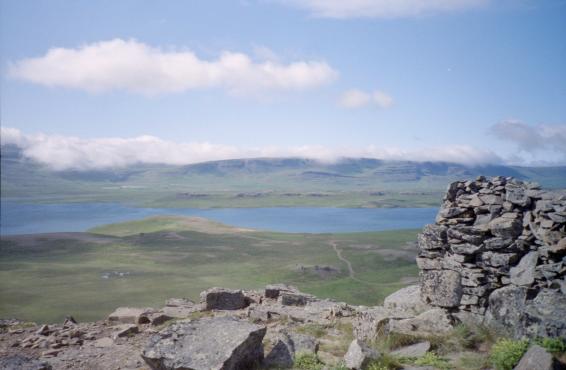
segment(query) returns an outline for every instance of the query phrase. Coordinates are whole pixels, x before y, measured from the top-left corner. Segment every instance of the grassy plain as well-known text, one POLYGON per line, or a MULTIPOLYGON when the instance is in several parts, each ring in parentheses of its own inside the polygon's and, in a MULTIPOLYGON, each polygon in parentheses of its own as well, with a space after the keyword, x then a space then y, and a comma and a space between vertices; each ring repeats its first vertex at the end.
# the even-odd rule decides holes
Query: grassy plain
POLYGON ((95 228, 88 233, 75 233, 3 237, 0 243, 0 317, 15 317, 42 322, 58 321, 70 314, 81 320, 101 319, 119 305, 161 307, 165 299, 172 297, 185 297, 197 299, 200 291, 213 286, 250 289, 260 288, 269 283, 282 282, 296 285, 303 291, 356 304, 374 305, 380 303, 383 298, 416 278, 417 268, 414 262, 416 230, 337 234, 300 234, 263 232, 234 228, 199 218, 165 217, 155 217, 147 219, 95 228), (346 264, 337 257, 332 242, 351 263, 355 273, 354 279, 350 276, 346 264), (316 265, 337 268, 333 274, 321 274, 316 265))

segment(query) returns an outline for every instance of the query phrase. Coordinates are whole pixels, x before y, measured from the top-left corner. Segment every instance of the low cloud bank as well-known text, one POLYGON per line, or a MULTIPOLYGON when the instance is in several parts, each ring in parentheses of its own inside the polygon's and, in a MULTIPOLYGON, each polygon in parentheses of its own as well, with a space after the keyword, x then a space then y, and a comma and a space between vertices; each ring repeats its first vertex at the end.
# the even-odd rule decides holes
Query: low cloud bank
POLYGON ((526 152, 533 153, 545 150, 550 150, 559 152, 566 155, 566 124, 558 125, 549 125, 541 124, 532 126, 517 120, 508 120, 496 124, 489 129, 493 135, 499 139, 510 142, 516 145, 519 150, 526 152))
POLYGON ((468 165, 476 165, 500 163, 502 159, 491 151, 474 148, 470 146, 451 146, 410 150, 395 148, 380 148, 373 146, 362 148, 332 148, 320 146, 271 147, 242 148, 234 146, 213 144, 206 142, 194 142, 182 143, 164 140, 154 136, 147 135, 130 138, 107 138, 85 139, 67 136, 39 134, 28 135, 14 128, 1 128, 1 145, 11 144, 21 148, 24 157, 46 165, 55 170, 65 170, 69 169, 86 170, 122 167, 138 163, 160 163, 176 165, 183 165, 207 161, 240 158, 271 157, 303 157, 326 161, 335 161, 345 157, 362 157, 388 160, 431 161, 453 162, 468 165))
POLYGON ((216 60, 203 60, 192 52, 185 50, 162 50, 134 40, 117 39, 93 43, 74 48, 53 48, 48 50, 45 55, 16 61, 9 67, 9 75, 14 78, 45 86, 73 88, 93 92, 101 92, 113 90, 124 90, 145 95, 153 95, 167 93, 178 93, 194 89, 213 88, 223 89, 231 94, 242 95, 256 94, 268 91, 295 91, 313 88, 329 83, 337 77, 338 73, 324 61, 308 60, 285 64, 273 60, 255 61, 245 53, 224 51, 216 60))

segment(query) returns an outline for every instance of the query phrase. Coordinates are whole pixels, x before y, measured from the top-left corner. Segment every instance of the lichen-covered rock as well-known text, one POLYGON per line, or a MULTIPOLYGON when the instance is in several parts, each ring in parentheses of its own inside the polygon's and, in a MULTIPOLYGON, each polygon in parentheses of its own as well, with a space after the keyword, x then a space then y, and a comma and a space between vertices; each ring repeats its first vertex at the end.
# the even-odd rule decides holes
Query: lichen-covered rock
POLYGON ((493 291, 489 297, 489 303, 485 319, 487 324, 495 328, 517 337, 521 336, 523 330, 519 324, 525 311, 526 307, 527 290, 523 287, 517 287, 511 285, 493 291))
POLYGON ((266 331, 265 327, 249 323, 245 320, 240 320, 230 317, 217 317, 213 318, 205 318, 193 321, 176 323, 165 329, 152 337, 141 356, 151 368, 157 370, 179 370, 183 369, 204 370, 240 370, 253 368, 263 360, 263 354, 262 341, 266 331))
POLYGON ((437 335, 448 332, 453 329, 455 321, 451 315, 444 309, 434 308, 412 318, 397 320, 390 320, 389 325, 389 332, 417 336, 437 335))
POLYGON ((210 310, 216 309, 217 310, 236 310, 246 308, 248 304, 242 291, 240 290, 234 290, 223 288, 216 287, 203 291, 200 295, 201 301, 205 309, 210 310))
MULTIPOLYGON (((391 311, 383 307, 377 306, 359 312, 352 322, 354 337, 362 341, 373 341, 378 335, 387 333, 387 326, 391 317, 394 316, 391 311)), ((401 319, 406 316, 401 315, 401 319)), ((394 309, 393 312, 397 312, 394 309)))
POLYGON ((264 367, 287 368, 292 367, 293 365, 295 354, 304 353, 316 354, 318 350, 318 342, 314 337, 307 335, 293 332, 281 331, 277 337, 275 344, 270 352, 266 356, 264 362, 264 367))
POLYGON ((420 285, 411 285, 397 291, 386 297, 383 304, 384 308, 394 312, 395 317, 407 318, 410 317, 415 316, 433 307, 424 302, 421 298, 420 285))
POLYGON ((535 270, 537 263, 539 255, 537 251, 533 251, 523 256, 518 265, 510 269, 510 280, 512 284, 518 285, 522 285, 527 286, 533 283, 535 279, 535 270))
POLYGON ((429 270, 423 272, 421 278, 421 291, 422 299, 427 303, 435 306, 446 307, 455 307, 459 305, 462 294, 461 276, 459 272, 448 270, 429 270))
POLYGON ((350 369, 361 370, 366 368, 372 360, 377 360, 381 355, 379 352, 371 348, 363 342, 356 339, 351 342, 347 352, 344 357, 344 362, 347 368, 350 369))

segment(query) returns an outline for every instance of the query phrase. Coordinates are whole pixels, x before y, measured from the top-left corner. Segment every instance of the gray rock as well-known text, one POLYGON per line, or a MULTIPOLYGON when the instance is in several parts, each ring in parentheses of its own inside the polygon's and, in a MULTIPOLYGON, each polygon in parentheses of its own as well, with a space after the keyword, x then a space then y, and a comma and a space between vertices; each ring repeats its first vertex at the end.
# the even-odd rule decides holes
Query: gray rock
POLYGON ((131 324, 124 324, 113 327, 114 331, 113 336, 114 341, 115 339, 130 336, 139 333, 139 329, 137 325, 131 324))
POLYGON ((242 291, 240 290, 233 290, 224 288, 214 287, 200 293, 201 302, 206 310, 236 310, 246 308, 248 304, 242 291))
POLYGON ((125 324, 144 324, 150 322, 148 316, 152 311, 151 309, 143 308, 119 307, 112 313, 108 317, 108 321, 113 322, 117 322, 125 324))
POLYGON ((531 201, 530 197, 527 194, 525 189, 521 187, 506 185, 506 193, 505 198, 507 201, 520 206, 525 207, 529 205, 531 201))
POLYGON ((504 217, 498 217, 493 220, 489 223, 489 227, 493 235, 498 236, 504 238, 516 238, 521 234, 522 230, 522 221, 518 219, 512 219, 504 217))
MULTIPOLYGON (((354 337, 362 341, 371 341, 381 334, 385 334, 387 330, 387 326, 391 316, 393 316, 391 311, 379 306, 376 306, 359 312, 352 322, 354 337)), ((392 311, 396 313, 396 310, 392 311)))
POLYGON ((523 256, 518 264, 510 269, 510 280, 512 284, 519 285, 523 285, 527 286, 533 284, 535 277, 535 270, 539 255, 537 251, 532 251, 523 256))
POLYGON ((279 298, 279 302, 283 305, 290 306, 304 306, 308 303, 310 296, 302 293, 286 293, 280 292, 279 298))
POLYGON ((266 331, 265 327, 257 325, 230 317, 215 317, 174 324, 152 337, 141 356, 151 368, 157 370, 178 370, 185 369, 202 370, 209 369, 219 370, 250 369, 259 364, 263 359, 262 341, 266 331))
POLYGON ((518 325, 524 335, 531 337, 559 337, 566 338, 566 296, 560 290, 546 289, 542 289, 532 301, 528 301, 525 309, 523 319, 518 325))
POLYGON ((354 369, 358 370, 365 369, 369 364, 373 360, 377 360, 381 355, 379 352, 371 348, 364 343, 356 339, 351 342, 351 343, 347 352, 344 357, 344 363, 348 369, 354 369))
POLYGON ((392 355, 399 357, 409 357, 416 358, 424 356, 430 349, 432 345, 427 341, 422 342, 407 346, 400 348, 391 352, 392 355))
POLYGON ((462 294, 461 276, 459 272, 448 270, 429 270, 423 272, 421 278, 421 294, 423 301, 434 306, 447 307, 455 307, 459 305, 462 294))
POLYGON ((413 318, 397 320, 390 320, 389 325, 389 332, 417 336, 436 335, 449 332, 454 326, 454 319, 446 310, 438 308, 434 308, 423 313, 413 318))
POLYGON ((171 298, 166 301, 166 306, 169 307, 191 307, 195 306, 195 302, 189 299, 185 298, 171 298))
POLYGON ((520 337, 524 332, 523 328, 519 325, 526 309, 526 305, 527 289, 523 287, 518 287, 511 285, 495 290, 489 295, 489 303, 486 315, 486 323, 493 328, 507 333, 515 337, 520 337))
POLYGON ((394 317, 401 318, 406 318, 415 316, 433 307, 424 302, 421 298, 421 290, 419 285, 411 285, 397 291, 386 297, 383 304, 384 308, 394 313, 394 317))
POLYGON ((53 368, 49 363, 33 358, 18 354, 14 355, 0 357, 0 369, 7 370, 50 370, 53 368))
POLYGON ((481 261, 489 266, 496 267, 501 267, 501 271, 507 271, 510 266, 516 262, 519 258, 518 254, 512 253, 498 253, 489 251, 481 254, 481 261))
POLYGON ((417 238, 418 242, 418 246, 420 250, 443 249, 447 241, 447 229, 445 226, 435 225, 426 225, 418 236, 417 238))
POLYGON ((296 354, 303 353, 307 353, 316 354, 318 350, 318 343, 314 337, 302 334, 283 331, 277 336, 276 343, 265 359, 263 365, 265 367, 288 368, 293 366, 294 358, 296 354))
POLYGON ((296 293, 300 291, 296 288, 296 287, 284 284, 271 284, 266 286, 264 291, 264 295, 266 298, 277 299, 279 296, 281 292, 296 293))
POLYGON ((535 344, 531 346, 523 356, 519 362, 514 368, 514 370, 554 370, 558 369, 558 365, 554 359, 552 355, 543 348, 535 344))

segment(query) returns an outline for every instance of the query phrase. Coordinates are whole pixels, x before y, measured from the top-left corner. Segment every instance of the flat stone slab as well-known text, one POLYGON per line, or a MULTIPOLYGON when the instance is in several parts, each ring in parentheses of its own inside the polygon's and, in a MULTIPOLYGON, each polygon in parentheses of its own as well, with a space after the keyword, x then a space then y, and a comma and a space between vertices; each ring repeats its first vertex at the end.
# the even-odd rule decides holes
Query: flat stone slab
POLYGON ((142 357, 151 368, 157 370, 179 370, 183 369, 202 370, 228 370, 251 369, 263 360, 262 340, 266 332, 266 327, 253 324, 246 320, 241 320, 231 317, 216 317, 214 318, 205 318, 193 321, 176 323, 153 336, 142 353, 142 357))

